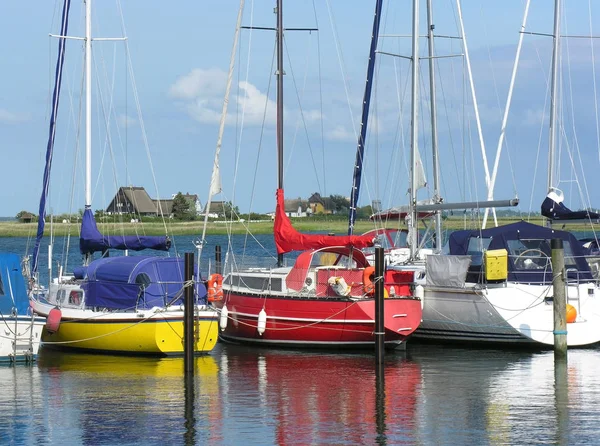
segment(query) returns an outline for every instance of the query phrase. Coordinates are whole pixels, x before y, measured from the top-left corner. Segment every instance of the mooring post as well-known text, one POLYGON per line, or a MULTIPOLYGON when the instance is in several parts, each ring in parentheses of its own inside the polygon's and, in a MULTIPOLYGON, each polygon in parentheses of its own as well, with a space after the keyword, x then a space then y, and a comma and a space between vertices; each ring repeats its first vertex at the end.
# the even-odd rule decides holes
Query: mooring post
POLYGON ((222 259, 221 246, 216 244, 215 249, 215 272, 218 274, 222 274, 222 259))
POLYGON ((564 262, 564 252, 562 239, 556 238, 551 240, 551 257, 553 276, 552 285, 553 283, 553 304, 554 326, 554 350, 555 358, 560 357, 565 357, 567 354, 567 335, 566 312, 566 305, 565 286, 566 282, 564 262))
POLYGON ((189 374, 193 376, 194 372, 194 326, 193 322, 194 316, 194 292, 195 284, 193 280, 194 262, 194 253, 187 252, 184 258, 184 280, 186 285, 184 289, 184 370, 186 375, 189 374))
POLYGON ((382 247, 375 247, 375 292, 374 296, 375 302, 375 338, 376 360, 378 369, 383 367, 383 361, 385 353, 385 339, 384 316, 384 251, 382 247))

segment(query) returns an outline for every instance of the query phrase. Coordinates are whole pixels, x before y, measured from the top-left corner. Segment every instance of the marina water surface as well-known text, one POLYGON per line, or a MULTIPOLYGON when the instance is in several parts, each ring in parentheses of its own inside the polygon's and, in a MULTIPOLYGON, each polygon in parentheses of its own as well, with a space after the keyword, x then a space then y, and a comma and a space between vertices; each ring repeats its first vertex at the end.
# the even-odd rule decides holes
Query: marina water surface
POLYGON ((553 352, 509 352, 498 350, 476 350, 409 344, 408 351, 386 355, 385 375, 378 388, 373 353, 337 354, 322 352, 268 350, 220 344, 210 355, 196 358, 193 385, 185 387, 183 358, 158 359, 67 353, 42 349, 38 362, 30 366, 0 367, 0 437, 4 444, 158 444, 261 444, 543 444, 594 444, 600 431, 600 349, 570 350, 567 362, 555 364, 553 352))

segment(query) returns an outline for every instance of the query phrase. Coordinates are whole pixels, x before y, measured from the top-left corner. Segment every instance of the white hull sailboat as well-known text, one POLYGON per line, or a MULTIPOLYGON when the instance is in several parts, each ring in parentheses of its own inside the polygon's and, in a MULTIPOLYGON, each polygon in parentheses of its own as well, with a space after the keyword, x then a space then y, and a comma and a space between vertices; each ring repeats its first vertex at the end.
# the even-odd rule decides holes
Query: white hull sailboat
MULTIPOLYGON (((448 249, 443 253, 440 245, 441 235, 439 214, 442 210, 498 207, 516 204, 493 201, 491 190, 487 200, 476 203, 444 203, 420 204, 416 198, 415 163, 418 146, 418 132, 413 128, 410 206, 378 213, 377 218, 408 216, 408 240, 405 245, 391 247, 387 267, 392 271, 413 271, 415 275, 415 294, 423 298, 423 319, 413 338, 427 341, 524 345, 539 347, 554 345, 553 286, 553 275, 551 259, 551 240, 561 239, 564 247, 565 263, 565 292, 567 304, 567 346, 590 346, 600 341, 600 294, 596 261, 586 257, 581 242, 570 233, 521 222, 489 229, 455 231, 450 235, 448 249), (420 249, 417 223, 420 217, 429 212, 434 213, 436 232, 434 250, 425 253, 420 249)), ((413 123, 417 121, 417 85, 413 90, 413 123)), ((432 119, 435 123, 435 91, 431 83, 432 119)), ((413 61, 418 59, 418 38, 413 43, 413 61)), ((413 64, 413 86, 418 78, 418 64, 413 64)), ((418 11, 414 16, 414 30, 418 30, 418 11)), ((555 128, 556 114, 551 114, 551 128, 555 128)), ((554 32, 556 41, 560 33, 557 24, 554 32)), ((556 45, 553 60, 556 68, 557 51, 556 45)), ((430 57, 433 36, 430 32, 430 57)), ((437 139, 432 123, 433 141, 437 139)), ((414 7, 418 8, 419 0, 414 0, 414 7)), ((460 18, 460 2, 456 2, 460 18)), ((558 3, 555 14, 561 13, 558 3)))
POLYGON ((30 362, 36 359, 40 346, 42 330, 45 324, 45 319, 34 315, 30 309, 25 281, 21 269, 21 264, 18 255, 10 253, 0 253, 0 363, 30 362))

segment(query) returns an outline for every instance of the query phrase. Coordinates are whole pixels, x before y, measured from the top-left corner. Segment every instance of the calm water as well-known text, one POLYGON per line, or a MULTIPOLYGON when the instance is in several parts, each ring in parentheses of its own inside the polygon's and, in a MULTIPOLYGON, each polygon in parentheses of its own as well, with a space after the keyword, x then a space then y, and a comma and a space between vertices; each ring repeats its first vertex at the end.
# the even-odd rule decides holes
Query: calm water
MULTIPOLYGON (((261 445, 270 444, 406 444, 410 445, 451 444, 596 444, 600 431, 600 349, 570 350, 567 362, 555 364, 553 353, 452 348, 408 343, 408 351, 386 355, 384 379, 376 378, 373 353, 335 354, 322 352, 280 351, 219 344, 210 355, 196 358, 194 382, 185 384, 182 358, 158 359, 79 354, 42 349, 38 362, 34 366, 0 367, 0 440, 2 444, 162 445, 167 444, 261 445)), ((25 253, 26 239, 0 239, 0 250, 25 253)), ((178 238, 180 251, 192 250, 192 237, 178 238)), ((214 254, 214 244, 222 243, 225 250, 225 239, 214 238, 206 257, 214 254)), ((272 236, 258 241, 272 248, 272 236)), ((80 259, 75 246, 70 262, 80 259)), ((243 246, 243 236, 233 242, 243 246)))
POLYGON ((3 444, 88 444, 92 445, 167 444, 261 445, 270 444, 462 444, 596 444, 600 428, 600 350, 572 350, 567 363, 554 367, 553 353, 504 352, 497 350, 472 350, 411 345, 407 353, 387 354, 382 391, 378 394, 373 355, 266 350, 219 344, 210 355, 197 358, 193 389, 186 392, 182 359, 154 359, 66 353, 43 349, 36 365, 0 368, 0 436, 3 444))

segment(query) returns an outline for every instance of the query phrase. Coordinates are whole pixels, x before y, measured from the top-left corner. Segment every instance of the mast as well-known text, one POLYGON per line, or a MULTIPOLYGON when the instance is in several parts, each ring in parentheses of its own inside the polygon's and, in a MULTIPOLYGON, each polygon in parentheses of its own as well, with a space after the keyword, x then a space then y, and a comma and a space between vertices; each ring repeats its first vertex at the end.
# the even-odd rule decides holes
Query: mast
POLYGON ((557 104, 558 100, 557 96, 558 86, 558 64, 560 45, 560 16, 561 0, 555 0, 554 19, 553 42, 553 46, 551 74, 551 86, 550 109, 549 144, 548 167, 548 192, 555 186, 554 169, 554 162, 556 146, 557 124, 556 113, 557 115, 557 104))
POLYGON ((412 85, 411 90, 412 94, 411 113, 411 157, 409 203, 410 211, 410 219, 408 223, 409 237, 410 259, 414 260, 417 248, 417 224, 418 226, 416 205, 417 199, 417 180, 416 176, 418 143, 418 94, 419 72, 419 37, 418 33, 419 25, 418 21, 419 15, 419 0, 413 0, 412 33, 412 85))
MULTIPOLYGON (((431 0, 427 0, 427 15, 428 37, 428 54, 430 89, 431 130, 432 134, 433 169, 434 203, 441 203, 440 188, 440 178, 437 126, 437 112, 435 82, 434 49, 434 29, 431 0)), ((436 211, 435 220, 435 232, 434 249, 437 253, 441 248, 442 243, 441 218, 441 211, 436 211)))
POLYGON ((367 71, 367 75, 362 106, 362 114, 360 126, 360 133, 357 145, 356 157, 354 169, 352 189, 350 196, 348 235, 352 235, 353 233, 356 216, 361 181, 364 152, 364 145, 366 138, 369 112, 375 62, 375 56, 377 47, 380 23, 382 4, 382 0, 377 0, 374 16, 372 34, 367 71))
MULTIPOLYGON (((276 128, 278 175, 278 189, 283 189, 283 77, 284 73, 283 68, 283 29, 282 6, 282 0, 277 0, 276 12, 277 16, 277 28, 276 32, 277 36, 277 69, 276 73, 277 85, 276 109, 277 115, 276 128)), ((283 254, 278 254, 278 258, 277 262, 278 266, 283 266, 283 254)))
MULTIPOLYGON (((70 0, 65 0, 63 7, 58 47, 58 53, 55 71, 55 80, 53 92, 49 131, 46 152, 45 166, 43 180, 41 197, 40 198, 38 224, 35 244, 33 249, 31 274, 37 280, 39 250, 45 227, 46 205, 48 194, 51 168, 53 156, 53 152, 56 130, 56 121, 58 112, 62 79, 62 73, 66 48, 66 39, 68 28, 68 22, 70 6, 70 0)), ((49 264, 51 264, 51 256, 49 252, 49 264)), ((48 248, 51 250, 51 243, 48 248)))
POLYGON ((85 119, 85 133, 86 131, 85 142, 86 157, 85 166, 85 209, 91 209, 91 133, 92 117, 91 88, 92 84, 91 75, 91 48, 92 36, 91 25, 92 0, 85 0, 86 8, 85 50, 85 74, 86 96, 85 119))

